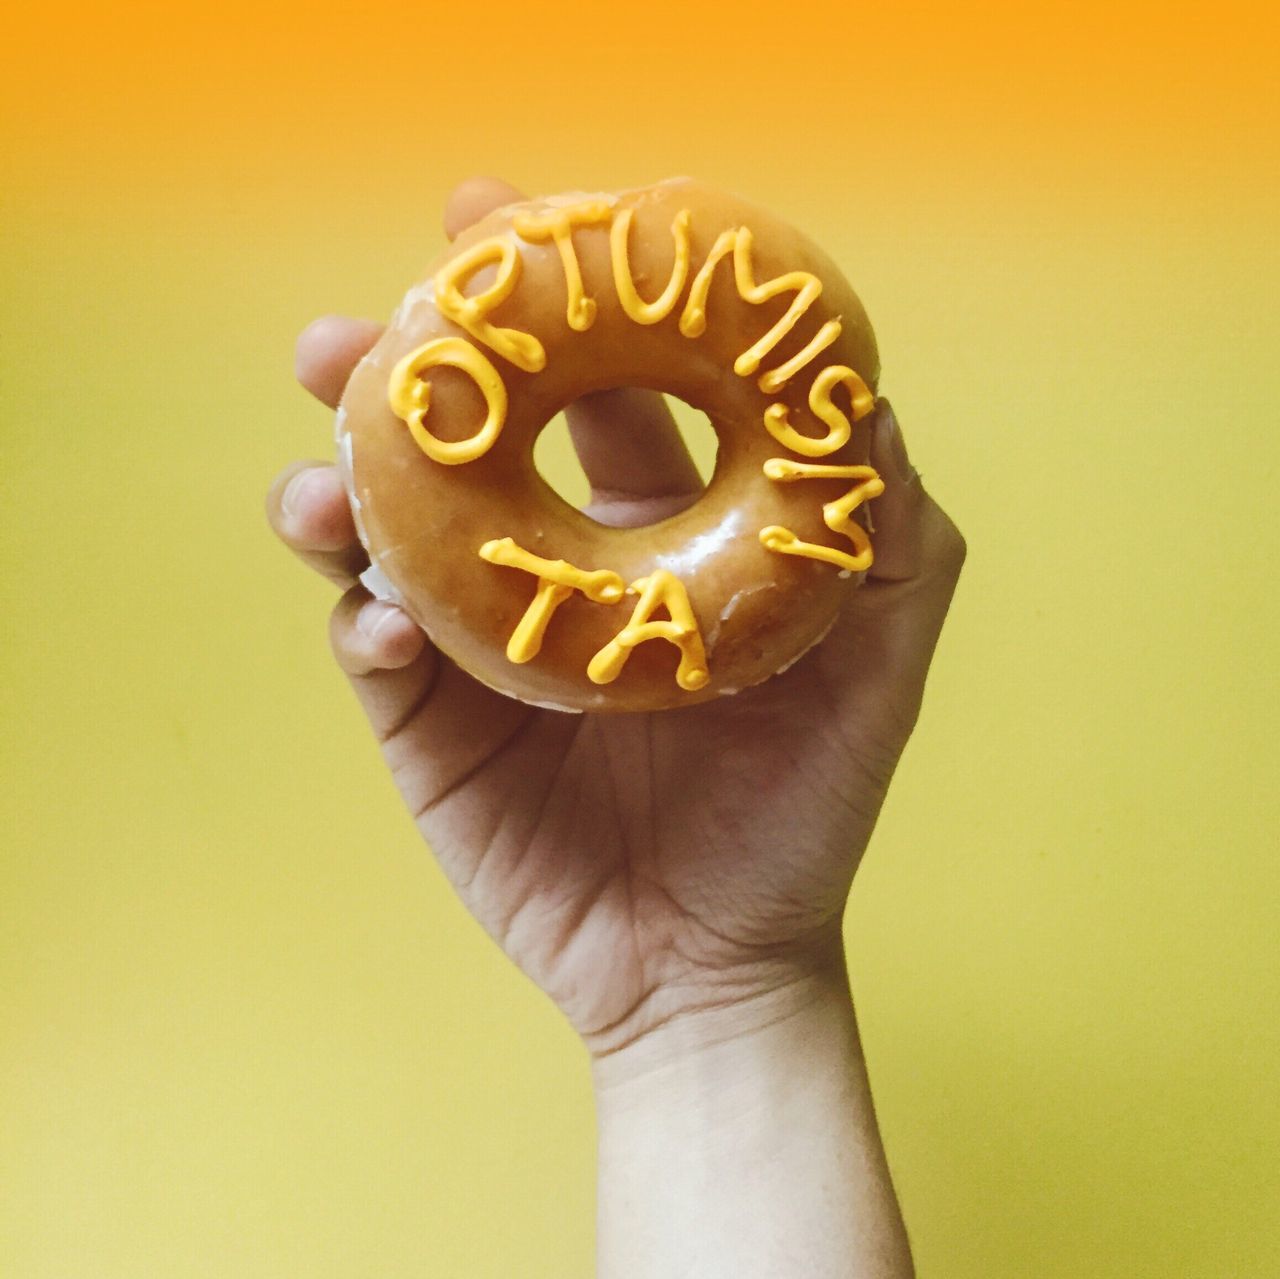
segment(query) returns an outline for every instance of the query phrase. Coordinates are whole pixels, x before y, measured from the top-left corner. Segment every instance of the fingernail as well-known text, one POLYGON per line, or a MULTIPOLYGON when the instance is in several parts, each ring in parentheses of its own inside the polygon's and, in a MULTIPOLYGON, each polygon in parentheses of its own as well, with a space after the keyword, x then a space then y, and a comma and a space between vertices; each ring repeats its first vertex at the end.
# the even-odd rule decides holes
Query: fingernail
POLYGON ((356 622, 358 630, 369 639, 374 640, 392 624, 396 621, 401 611, 393 605, 382 601, 372 600, 365 604, 358 613, 356 622))
POLYGON ((910 462, 904 439, 893 408, 888 399, 880 399, 879 404, 883 429, 887 434, 886 442, 898 479, 904 483, 909 482, 914 478, 915 472, 910 462))
POLYGON ((298 472, 288 483, 281 497, 281 509, 286 518, 291 520, 296 518, 302 498, 309 488, 315 484, 317 476, 321 473, 320 468, 311 467, 298 472))

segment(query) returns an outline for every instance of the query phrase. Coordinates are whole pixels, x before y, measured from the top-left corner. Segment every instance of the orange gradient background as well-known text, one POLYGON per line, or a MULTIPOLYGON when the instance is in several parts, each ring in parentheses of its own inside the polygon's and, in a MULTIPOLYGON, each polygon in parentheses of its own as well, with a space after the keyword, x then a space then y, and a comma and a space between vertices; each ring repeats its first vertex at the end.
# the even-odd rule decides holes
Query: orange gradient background
POLYGON ((923 1277, 1266 1279, 1280 1273, 1280 1001, 1276 633, 1280 227, 1277 9, 1257 4, 681 5, 37 5, 11 17, 0 56, 4 643, 0 677, 0 1274, 6 1279, 556 1277, 590 1271, 593 1121, 585 1059, 569 1031, 468 920, 409 828, 325 646, 328 588, 298 571, 265 532, 260 495, 288 458, 328 452, 331 421, 290 382, 293 334, 327 309, 385 316, 438 247, 446 191, 467 173, 495 172, 531 191, 620 188, 686 172, 736 190, 802 226, 843 264, 878 328, 885 380, 926 481, 969 536, 971 556, 913 742, 854 892, 847 925, 851 970, 887 1147, 923 1277))

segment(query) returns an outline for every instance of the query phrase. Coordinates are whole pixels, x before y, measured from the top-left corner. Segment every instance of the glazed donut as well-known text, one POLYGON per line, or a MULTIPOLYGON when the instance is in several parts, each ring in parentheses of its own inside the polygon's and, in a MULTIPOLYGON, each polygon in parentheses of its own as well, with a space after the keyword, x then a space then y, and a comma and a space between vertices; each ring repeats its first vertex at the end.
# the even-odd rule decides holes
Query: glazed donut
POLYGON ((499 208, 456 238, 405 298, 381 339, 353 372, 338 411, 339 460, 370 568, 362 579, 373 593, 402 606, 450 659, 490 687, 530 703, 575 711, 653 710, 688 705, 760 683, 794 662, 829 631, 844 595, 872 563, 865 504, 884 488, 868 461, 870 414, 879 371, 874 335, 862 306, 831 260, 790 226, 736 198, 684 178, 614 195, 572 193, 499 208), (646 528, 603 527, 556 495, 534 468, 533 443, 552 416, 585 394, 619 386, 673 393, 707 415, 719 439, 716 472, 690 508, 646 528))

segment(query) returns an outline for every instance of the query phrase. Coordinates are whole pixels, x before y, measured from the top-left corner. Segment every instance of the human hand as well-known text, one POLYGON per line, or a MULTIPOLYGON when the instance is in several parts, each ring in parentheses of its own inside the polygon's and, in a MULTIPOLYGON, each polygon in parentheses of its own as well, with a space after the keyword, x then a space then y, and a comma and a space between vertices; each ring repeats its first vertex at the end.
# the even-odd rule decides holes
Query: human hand
MULTIPOLYGON (((788 671, 740 694, 655 714, 576 715, 530 707, 482 687, 434 649, 405 613, 370 597, 355 579, 366 563, 335 467, 297 463, 275 480, 266 504, 273 529, 305 562, 346 589, 330 620, 333 651, 356 691, 413 818, 465 904, 520 968, 558 1004, 599 1060, 673 1022, 742 1003, 842 965, 841 920, 846 898, 900 754, 915 723, 928 668, 965 554, 960 533, 920 485, 889 404, 881 399, 874 413, 871 461, 887 485, 874 504, 876 562, 825 640, 788 671)), ((695 501, 702 485, 660 395, 622 389, 588 396, 569 409, 570 429, 593 491, 590 513, 604 524, 650 524, 695 501)), ((298 340, 298 378, 322 403, 335 407, 351 370, 380 334, 376 324, 333 317, 312 324, 298 340)), ((444 220, 450 237, 518 194, 501 183, 473 180, 454 192, 444 220)))

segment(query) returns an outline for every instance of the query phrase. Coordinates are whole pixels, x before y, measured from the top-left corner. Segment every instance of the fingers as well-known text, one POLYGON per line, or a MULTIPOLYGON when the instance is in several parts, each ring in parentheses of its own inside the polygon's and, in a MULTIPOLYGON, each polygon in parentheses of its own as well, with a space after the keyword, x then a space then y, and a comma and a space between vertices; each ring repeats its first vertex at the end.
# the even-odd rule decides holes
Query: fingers
POLYGON ((445 232, 450 240, 497 208, 524 200, 525 196, 516 188, 497 178, 478 176, 468 179, 459 184, 447 199, 443 219, 445 232))
POLYGON ((302 460, 285 469, 271 486, 266 501, 267 519, 274 532, 307 565, 344 589, 350 587, 369 562, 358 540, 345 490, 334 465, 302 460))
MULTIPOLYGON (((330 621, 331 645, 338 664, 348 676, 408 806, 417 818, 455 789, 534 719, 534 708, 486 688, 439 654, 424 633, 397 607, 375 600, 359 585, 348 591, 334 608, 330 621)), ((574 716, 553 716, 572 731, 574 716)))
POLYGON ((664 398, 656 392, 634 388, 622 388, 585 395, 566 410, 571 436, 592 491, 587 513, 601 522, 618 526, 633 526, 655 522, 689 506, 703 490, 702 481, 664 398))
POLYGON ((358 585, 345 593, 331 614, 329 628, 331 648, 340 667, 345 671, 379 741, 385 743, 407 727, 432 698, 443 661, 420 629, 398 607, 375 600, 358 585))
POLYGON ((346 496, 335 466, 301 461, 286 469, 272 486, 267 501, 268 519, 276 533, 305 563, 346 590, 330 617, 330 644, 340 667, 348 674, 377 733, 384 738, 425 698, 440 662, 425 635, 407 615, 393 605, 373 599, 355 580, 368 562, 358 541, 346 496))
POLYGON ((441 656, 426 637, 399 608, 372 599, 361 587, 348 591, 334 608, 330 623, 331 645, 339 665, 346 672, 411 811, 417 817, 466 779, 534 717, 533 708, 487 689, 441 656))
POLYGON ((423 650, 427 637, 404 612, 392 604, 374 599, 363 587, 356 586, 347 591, 333 610, 330 621, 330 641, 339 666, 350 676, 365 676, 377 671, 402 669, 415 660, 423 650))
POLYGON ((374 346, 384 327, 371 321, 329 314, 314 321, 298 336, 295 352, 295 374, 302 386, 328 407, 336 408, 348 380, 357 363, 374 346))
MULTIPOLYGON (((441 662, 425 635, 407 615, 393 605, 373 599, 356 581, 368 562, 357 535, 345 491, 335 466, 301 461, 284 470, 271 487, 266 502, 268 521, 275 532, 304 562, 346 591, 330 618, 330 643, 339 665, 349 675, 377 733, 385 737, 427 696, 441 662)), ((382 325, 332 314, 312 322, 297 339, 294 370, 301 385, 328 407, 336 408, 353 370, 382 335, 382 325)), ((450 237, 500 205, 522 198, 514 188, 492 179, 476 179, 461 185, 450 199, 444 219, 450 237)))

